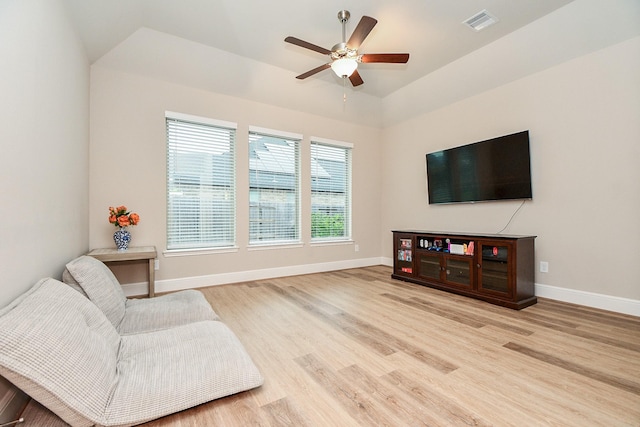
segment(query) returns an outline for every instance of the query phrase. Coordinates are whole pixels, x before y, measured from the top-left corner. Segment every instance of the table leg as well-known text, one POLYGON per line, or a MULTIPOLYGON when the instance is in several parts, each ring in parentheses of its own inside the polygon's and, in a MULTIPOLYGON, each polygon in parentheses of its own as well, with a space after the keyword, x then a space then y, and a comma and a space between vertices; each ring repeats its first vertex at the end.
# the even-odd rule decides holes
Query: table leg
POLYGON ((153 298, 155 295, 155 263, 153 258, 150 258, 149 261, 149 298, 153 298))

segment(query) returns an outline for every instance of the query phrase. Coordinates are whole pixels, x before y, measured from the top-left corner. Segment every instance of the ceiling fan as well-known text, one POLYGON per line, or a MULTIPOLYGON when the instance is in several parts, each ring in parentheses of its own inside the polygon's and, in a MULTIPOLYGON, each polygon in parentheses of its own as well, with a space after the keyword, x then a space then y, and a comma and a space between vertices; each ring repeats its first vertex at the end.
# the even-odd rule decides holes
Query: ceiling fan
POLYGON ((337 44, 330 50, 324 48, 291 36, 284 38, 286 42, 330 56, 331 62, 324 64, 296 77, 298 79, 304 79, 331 67, 338 77, 349 79, 353 86, 358 86, 364 83, 357 69, 359 63, 408 63, 409 53, 358 54, 359 47, 377 23, 377 19, 367 16, 363 16, 350 37, 346 42, 346 23, 350 17, 350 11, 343 10, 338 13, 338 18, 342 25, 342 42, 337 44))

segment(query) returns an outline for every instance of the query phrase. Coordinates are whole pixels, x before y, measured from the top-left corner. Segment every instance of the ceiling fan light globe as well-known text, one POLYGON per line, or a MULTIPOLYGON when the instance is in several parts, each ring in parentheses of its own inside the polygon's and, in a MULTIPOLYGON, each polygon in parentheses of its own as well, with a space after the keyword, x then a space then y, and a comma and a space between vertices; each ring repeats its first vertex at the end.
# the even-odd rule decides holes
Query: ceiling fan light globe
POLYGON ((340 58, 332 62, 331 67, 338 77, 345 78, 350 76, 357 68, 357 61, 352 58, 340 58))

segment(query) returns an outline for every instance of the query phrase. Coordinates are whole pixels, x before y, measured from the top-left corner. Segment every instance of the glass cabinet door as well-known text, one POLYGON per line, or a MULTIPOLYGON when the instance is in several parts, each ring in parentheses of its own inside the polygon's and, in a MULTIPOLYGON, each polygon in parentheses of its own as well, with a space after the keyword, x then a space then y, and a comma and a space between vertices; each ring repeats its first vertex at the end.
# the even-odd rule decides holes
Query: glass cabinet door
POLYGON ((407 276, 413 276, 414 255, 413 238, 409 235, 396 235, 394 243, 395 256, 394 263, 394 273, 407 276))
POLYGON ((479 290, 490 293, 495 292, 507 295, 510 294, 509 277, 510 253, 510 246, 503 244, 495 244, 485 243, 481 245, 479 272, 479 290))
POLYGON ((442 270, 441 265, 441 256, 435 253, 419 252, 418 261, 418 276, 422 278, 437 280, 441 280, 441 274, 442 270))
POLYGON ((473 282, 473 258, 469 257, 461 257, 445 256, 445 264, 444 268, 445 276, 445 280, 447 283, 468 288, 472 288, 473 282))

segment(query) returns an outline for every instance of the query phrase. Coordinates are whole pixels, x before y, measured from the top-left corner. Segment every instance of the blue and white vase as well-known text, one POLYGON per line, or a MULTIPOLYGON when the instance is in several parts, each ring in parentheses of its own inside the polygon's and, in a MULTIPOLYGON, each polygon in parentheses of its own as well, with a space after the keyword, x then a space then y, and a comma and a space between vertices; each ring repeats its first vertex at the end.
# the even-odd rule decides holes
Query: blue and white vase
POLYGON ((123 227, 118 229, 114 234, 113 238, 117 248, 120 252, 128 249, 129 244, 131 240, 131 234, 127 229, 123 227))

